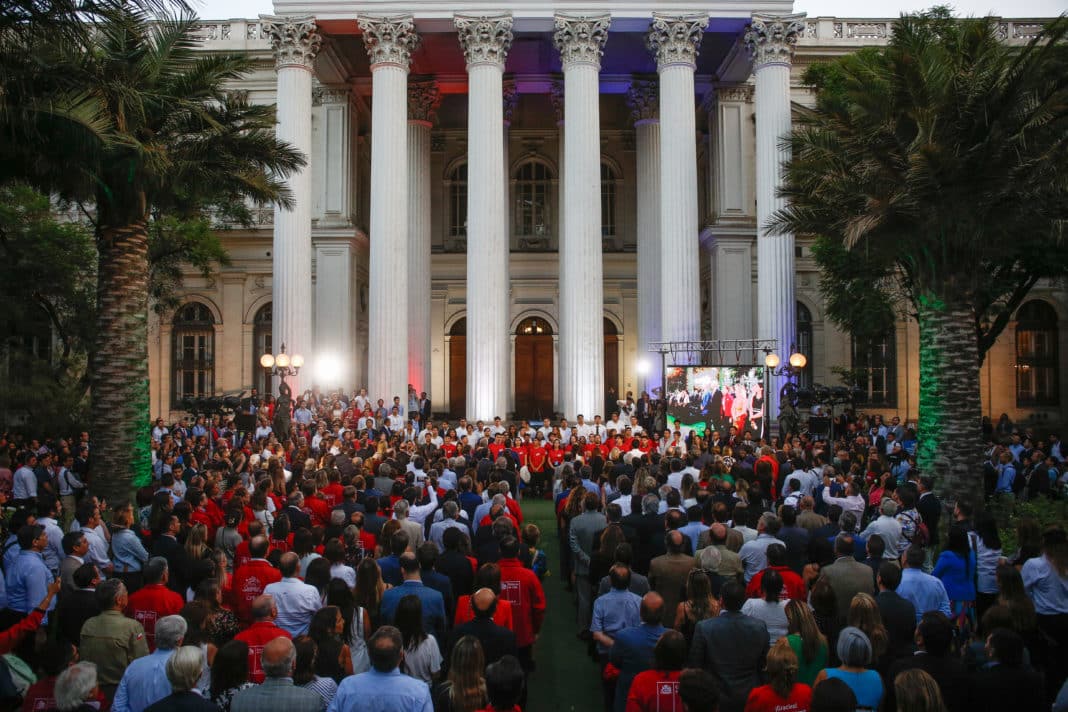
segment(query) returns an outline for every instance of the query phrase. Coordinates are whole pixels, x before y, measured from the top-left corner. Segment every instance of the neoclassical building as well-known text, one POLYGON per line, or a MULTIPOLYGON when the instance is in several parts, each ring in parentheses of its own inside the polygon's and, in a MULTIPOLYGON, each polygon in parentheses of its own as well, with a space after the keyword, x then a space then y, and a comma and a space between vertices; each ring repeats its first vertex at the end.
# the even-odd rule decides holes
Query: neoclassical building
MULTIPOLYGON (((276 16, 202 23, 203 52, 248 52, 259 61, 257 72, 234 88, 254 101, 277 104, 278 133, 310 157, 306 169, 290 177, 294 208, 259 211, 253 228, 231 227, 222 233, 233 262, 209 279, 190 273, 182 308, 153 322, 150 355, 152 412, 169 415, 183 397, 271 386, 258 357, 282 345, 307 359, 298 387, 365 387, 377 397, 405 396, 408 383, 431 396, 435 411, 480 418, 603 413, 607 390, 638 392, 660 386, 660 361, 648 345, 663 341, 768 339, 783 356, 796 349, 809 357, 801 381, 837 385, 850 378, 868 392, 867 408, 915 419, 918 399, 917 330, 906 320, 874 346, 861 348, 824 317, 814 263, 806 239, 766 234, 763 224, 781 204, 776 192, 793 108, 812 101, 799 79, 806 65, 887 41, 893 21, 791 15, 792 0, 681 2, 672 6, 610 1, 436 4, 371 0, 355 5, 328 0, 275 0, 276 16)), ((1068 296, 1060 286, 1039 285, 983 366, 984 413, 1040 423, 1061 423, 1068 385, 1057 377, 1068 354, 1068 296)), ((1041 20, 1004 20, 1006 42, 1023 43, 1041 27, 1041 20)))

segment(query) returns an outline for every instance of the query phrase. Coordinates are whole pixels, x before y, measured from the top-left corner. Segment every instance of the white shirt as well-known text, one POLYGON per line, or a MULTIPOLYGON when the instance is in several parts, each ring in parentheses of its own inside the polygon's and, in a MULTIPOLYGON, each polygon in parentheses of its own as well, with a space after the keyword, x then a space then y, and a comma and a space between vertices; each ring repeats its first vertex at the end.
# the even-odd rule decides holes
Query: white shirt
POLYGON ((258 441, 258 439, 270 437, 273 431, 270 426, 260 426, 256 428, 255 437, 258 441))
POLYGON ((73 495, 75 490, 83 489, 85 486, 74 472, 66 468, 61 468, 57 477, 59 488, 59 494, 62 496, 68 496, 73 495))
POLYGON ((392 431, 396 432, 402 430, 404 427, 404 421, 403 416, 391 414, 388 418, 388 428, 392 431))
POLYGON ((416 505, 409 508, 408 519, 422 526, 427 518, 437 509, 438 502, 435 488, 429 488, 430 503, 424 505, 416 505))
POLYGON ((543 426, 536 431, 540 433, 545 440, 548 440, 552 432, 552 427, 543 426))
POLYGON ((350 589, 356 587, 356 575, 353 568, 342 563, 331 565, 330 571, 331 577, 343 580, 350 589))
POLYGON ((264 593, 273 596, 278 612, 275 624, 295 637, 306 633, 312 617, 323 606, 318 589, 296 578, 284 578, 280 581, 270 584, 264 589, 264 593))
POLYGON ((565 445, 569 443, 572 433, 572 429, 567 427, 560 428, 561 436, 561 443, 565 445))
POLYGON ((16 470, 13 477, 13 499, 20 500, 36 497, 37 493, 37 479, 33 470, 27 466, 23 466, 16 470))

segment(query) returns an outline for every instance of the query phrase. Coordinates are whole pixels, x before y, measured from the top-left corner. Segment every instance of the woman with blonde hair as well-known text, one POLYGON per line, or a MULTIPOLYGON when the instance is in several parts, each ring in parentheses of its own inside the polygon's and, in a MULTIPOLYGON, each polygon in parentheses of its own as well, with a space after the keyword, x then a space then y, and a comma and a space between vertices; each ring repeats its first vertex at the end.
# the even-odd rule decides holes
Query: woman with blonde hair
POLYGON ((811 703, 812 691, 810 686, 797 681, 799 666, 797 656, 786 640, 780 640, 769 650, 766 661, 765 674, 768 684, 751 690, 743 712, 775 712, 786 709, 799 712, 808 712, 811 703))
POLYGON ((914 668, 902 672, 896 676, 893 682, 897 705, 896 712, 945 712, 946 708, 939 685, 930 674, 919 668, 914 668))
POLYGON ((872 653, 871 669, 878 669, 887 661, 883 659, 887 653, 889 641, 888 631, 883 623, 881 613, 875 600, 869 593, 857 593, 852 600, 847 618, 847 625, 855 627, 863 631, 870 641, 872 653))
POLYGON ((812 685, 820 671, 827 666, 828 654, 828 644, 826 638, 819 628, 815 618, 808 604, 799 600, 792 600, 787 603, 785 610, 788 622, 788 633, 786 640, 798 659, 798 681, 804 684, 812 685))
POLYGON ((483 709, 488 700, 484 675, 485 663, 482 645, 477 638, 469 635, 461 638, 454 646, 451 655, 447 680, 437 687, 434 694, 434 708, 436 712, 472 712, 483 709))
POLYGON ((686 584, 686 599, 678 604, 673 627, 684 635, 688 646, 692 643, 696 625, 703 620, 718 617, 720 613, 720 607, 719 603, 712 593, 712 588, 710 578, 703 570, 694 569, 689 572, 686 584))

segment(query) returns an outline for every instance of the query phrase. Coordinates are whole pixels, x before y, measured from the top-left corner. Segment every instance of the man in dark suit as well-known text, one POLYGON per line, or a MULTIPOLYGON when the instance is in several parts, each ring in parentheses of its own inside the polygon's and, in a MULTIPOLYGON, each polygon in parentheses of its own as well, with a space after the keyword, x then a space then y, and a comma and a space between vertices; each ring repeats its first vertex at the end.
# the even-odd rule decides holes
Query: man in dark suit
POLYGON ((939 523, 942 511, 942 503, 933 491, 934 481, 930 475, 924 475, 920 477, 918 490, 920 494, 916 508, 928 530, 930 538, 929 548, 936 548, 939 542, 939 523))
POLYGON ((446 611, 447 625, 451 627, 455 610, 455 598, 453 588, 449 577, 437 571, 435 565, 438 555, 437 546, 431 542, 426 542, 417 549, 416 554, 420 568, 420 574, 423 584, 441 593, 446 611))
POLYGON ((188 555, 183 547, 177 540, 177 536, 181 529, 181 525, 177 516, 171 515, 167 524, 160 536, 156 541, 151 552, 152 556, 159 556, 165 558, 168 564, 169 575, 168 586, 172 590, 184 596, 188 587, 185 574, 189 570, 188 555))
POLYGON ((877 581, 879 590, 876 600, 889 637, 888 652, 888 659, 893 660, 913 653, 916 623, 915 608, 913 603, 897 594, 896 590, 901 581, 902 571, 896 562, 884 561, 879 568, 877 581))
POLYGON ((453 629, 444 654, 445 666, 450 659, 453 647, 464 635, 470 635, 479 640, 483 648, 485 664, 488 665, 499 660, 506 655, 517 655, 517 650, 515 634, 510 630, 493 622, 493 617, 497 603, 497 597, 490 589, 482 588, 473 594, 471 599, 474 616, 472 620, 453 629))
POLYGON ((704 620, 697 624, 690 653, 689 666, 708 670, 716 679, 720 694, 720 712, 741 712, 752 689, 760 685, 770 639, 766 624, 761 620, 741 614, 741 609, 746 599, 745 588, 736 581, 728 581, 723 585, 721 596, 725 611, 721 616, 704 620))
POLYGON ((458 528, 447 528, 443 535, 444 550, 437 558, 434 564, 435 570, 448 577, 455 597, 467 595, 472 592, 474 573, 470 561, 460 550, 461 545, 464 535, 458 528))
POLYGON ((291 531, 296 531, 302 528, 311 529, 312 525, 310 516, 302 510, 301 506, 303 502, 303 494, 299 491, 295 491, 288 496, 287 506, 283 511, 287 516, 290 522, 291 531))
POLYGON ((430 423, 430 420, 432 412, 432 403, 426 392, 422 392, 418 403, 419 411, 422 422, 426 423, 430 423))
MULTIPOLYGON (((933 611, 924 614, 916 628, 915 640, 918 650, 913 654, 900 658, 890 665, 886 679, 893 681, 899 673, 912 669, 920 669, 928 673, 938 684, 948 712, 963 712, 966 708, 968 693, 968 674, 964 662, 957 656, 952 654, 951 647, 955 631, 953 623, 941 612, 933 611)), ((886 685, 885 709, 897 710, 894 685, 886 685)))
POLYGON ((72 589, 62 589, 55 612, 60 636, 77 646, 80 642, 81 629, 86 620, 100 614, 99 605, 96 599, 95 588, 100 579, 99 573, 93 564, 82 564, 72 575, 72 589))
POLYGON ((627 540, 631 545, 634 555, 634 570, 644 575, 648 575, 650 561, 653 557, 653 550, 652 541, 655 534, 663 535, 663 522, 658 516, 659 498, 654 494, 647 494, 641 501, 641 511, 633 511, 620 522, 627 540))

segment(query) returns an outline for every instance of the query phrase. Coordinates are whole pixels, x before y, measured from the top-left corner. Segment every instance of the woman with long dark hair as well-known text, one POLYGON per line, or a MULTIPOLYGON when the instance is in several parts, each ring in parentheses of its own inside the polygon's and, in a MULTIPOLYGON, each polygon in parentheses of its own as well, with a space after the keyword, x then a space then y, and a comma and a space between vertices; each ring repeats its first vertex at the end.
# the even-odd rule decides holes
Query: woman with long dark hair
POLYGON ((316 673, 319 655, 319 649, 315 640, 310 635, 303 635, 293 640, 296 656, 295 666, 292 676, 294 685, 316 692, 323 700, 323 710, 327 709, 337 693, 337 684, 331 676, 321 676, 316 673))
POLYGON ((742 613, 763 621, 768 629, 770 645, 774 645, 779 639, 785 637, 788 632, 788 620, 785 613, 786 601, 781 600, 783 581, 781 574, 773 569, 764 569, 761 584, 762 598, 753 598, 746 601, 742 608, 742 613))
POLYGON ((249 648, 247 643, 237 640, 231 640, 219 648, 214 657, 211 667, 210 700, 223 712, 229 712, 232 699, 237 692, 253 685, 249 680, 249 648))
POLYGON ((1002 558, 1002 544, 995 518, 990 512, 985 510, 976 517, 976 532, 973 538, 976 560, 976 618, 980 621, 987 608, 996 603, 999 591, 997 579, 997 570, 1002 558))
POLYGON ((315 640, 318 647, 318 657, 314 668, 317 675, 330 678, 339 683, 344 677, 353 673, 349 646, 341 639, 344 632, 344 620, 337 606, 327 605, 315 613, 309 626, 308 634, 315 640))
POLYGON ((344 622, 344 631, 341 638, 349 647, 353 673, 358 674, 369 669, 370 663, 366 643, 367 631, 372 627, 367 609, 356 605, 353 592, 341 579, 332 579, 327 587, 326 604, 338 607, 344 622))
POLYGON ((423 626, 422 602, 416 595, 408 595, 401 598, 394 616, 394 624, 401 633, 403 640, 404 658, 402 664, 402 671, 409 676, 421 680, 429 685, 433 683, 442 666, 442 659, 437 642, 433 635, 426 633, 423 626))

